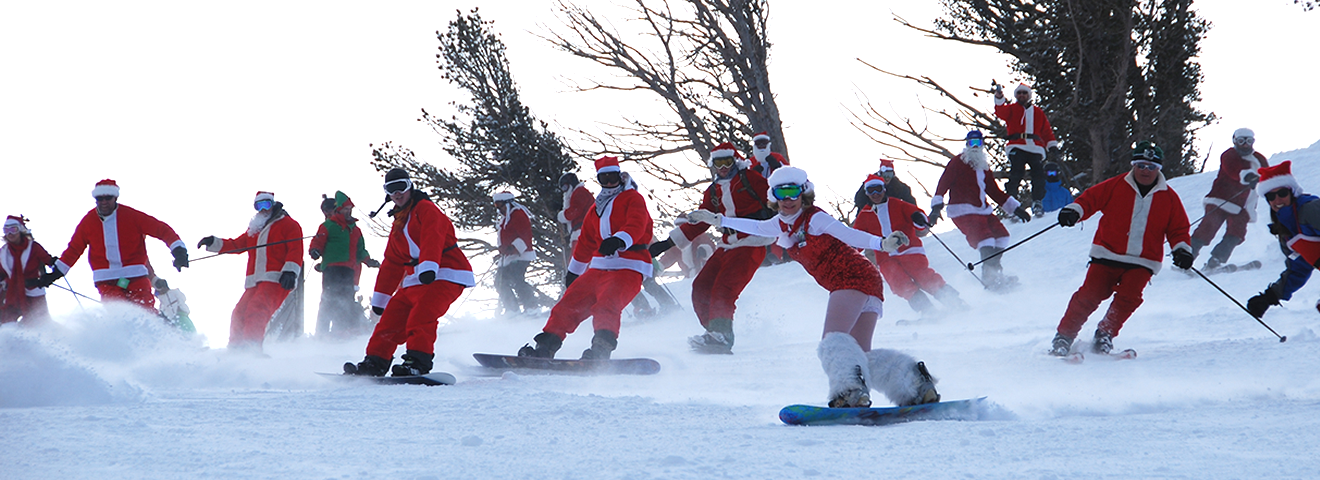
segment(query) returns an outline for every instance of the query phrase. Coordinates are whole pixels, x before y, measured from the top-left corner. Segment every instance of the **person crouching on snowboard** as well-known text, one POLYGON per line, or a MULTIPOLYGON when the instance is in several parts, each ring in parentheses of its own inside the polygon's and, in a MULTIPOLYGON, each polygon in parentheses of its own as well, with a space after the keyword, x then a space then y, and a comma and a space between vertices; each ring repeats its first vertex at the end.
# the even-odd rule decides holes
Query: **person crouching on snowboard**
POLYGON ((535 346, 527 345, 518 350, 518 356, 553 358, 568 334, 573 332, 589 315, 593 320, 594 335, 590 347, 582 353, 582 359, 608 360, 617 345, 622 311, 641 290, 643 279, 653 274, 653 267, 647 247, 652 241, 652 220, 643 197, 627 174, 621 171, 617 157, 606 157, 596 159, 597 178, 602 188, 585 220, 568 269, 567 286, 561 298, 552 309, 542 332, 534 337, 535 346))
POLYGON ((475 285, 475 278, 468 260, 458 246, 455 229, 450 219, 422 192, 416 189, 404 169, 395 168, 386 173, 384 188, 394 207, 389 213, 393 220, 384 255, 377 277, 371 302, 372 309, 380 318, 366 347, 366 355, 362 363, 345 363, 344 372, 349 375, 383 376, 390 370, 394 376, 411 376, 428 374, 432 369, 439 316, 443 316, 464 289, 475 285), (406 345, 401 364, 390 367, 392 358, 399 345, 406 345))
POLYGON ((1112 295, 1114 300, 1095 331, 1093 349, 1094 353, 1109 354, 1113 341, 1126 321, 1143 301, 1142 293, 1152 276, 1160 271, 1164 254, 1163 244, 1166 240, 1172 248, 1173 263, 1182 270, 1192 267, 1194 256, 1190 245, 1189 224, 1181 199, 1161 175, 1163 150, 1151 143, 1142 141, 1133 152, 1130 172, 1091 187, 1058 213, 1058 225, 1068 227, 1102 212, 1090 252, 1091 259, 1084 282, 1073 296, 1057 328, 1050 353, 1056 356, 1069 355, 1073 341, 1091 313, 1097 309, 1100 303, 1112 295))
POLYGON ((1291 161, 1283 161, 1277 165, 1258 169, 1260 179, 1257 187, 1271 208, 1269 231, 1277 236, 1286 258, 1286 267, 1277 280, 1266 287, 1264 291, 1250 298, 1247 303, 1247 310, 1257 318, 1261 318, 1270 307, 1280 305, 1280 301, 1290 300, 1293 294, 1305 284, 1320 261, 1320 203, 1315 195, 1305 194, 1291 173, 1291 161))
POLYGON ((938 402, 939 398, 934 381, 923 363, 895 350, 870 348, 877 319, 883 312, 883 284, 878 271, 857 249, 870 249, 892 253, 908 243, 907 236, 900 231, 883 238, 850 228, 814 205, 814 187, 803 170, 795 167, 782 167, 768 178, 770 206, 778 212, 776 217, 765 220, 733 218, 702 210, 689 213, 688 219, 754 235, 771 236, 823 287, 830 291, 825 318, 823 337, 816 351, 829 381, 829 406, 833 408, 870 407, 871 388, 882 391, 891 401, 901 406, 938 402))

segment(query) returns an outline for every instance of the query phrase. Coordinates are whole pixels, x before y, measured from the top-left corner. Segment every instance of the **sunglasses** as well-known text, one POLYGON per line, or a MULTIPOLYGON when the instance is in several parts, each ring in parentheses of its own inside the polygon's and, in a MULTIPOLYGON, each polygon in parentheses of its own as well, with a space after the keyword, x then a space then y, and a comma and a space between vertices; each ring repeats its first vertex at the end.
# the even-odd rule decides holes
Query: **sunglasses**
POLYGON ((1271 202, 1279 198, 1288 198, 1292 196, 1291 190, 1287 188, 1281 188, 1265 193, 1264 196, 1267 201, 1271 202))
POLYGON ((722 157, 714 158, 710 161, 715 168, 724 168, 733 166, 735 162, 735 157, 730 156, 726 157, 722 157))
POLYGON ((383 187, 387 194, 392 194, 407 191, 412 189, 412 183, 410 179, 405 178, 388 182, 385 183, 383 187))
POLYGON ((605 185, 615 185, 621 183, 621 172, 606 172, 604 173, 599 173, 597 176, 598 183, 605 185))
POLYGON ((262 200, 254 202, 254 208, 258 211, 268 210, 272 208, 274 203, 272 200, 262 200))
POLYGON ((874 194, 881 194, 885 193, 886 189, 882 183, 877 185, 868 185, 865 189, 865 193, 869 195, 874 194))
POLYGON ((972 138, 966 140, 966 145, 969 147, 979 147, 983 146, 983 139, 979 138, 972 138))
POLYGON ((1152 171, 1157 171, 1162 169, 1162 165, 1153 162, 1141 160, 1136 160, 1131 162, 1133 169, 1145 170, 1152 171))
POLYGON ((805 188, 803 185, 792 184, 778 185, 772 189, 772 193, 775 198, 779 200, 794 200, 800 198, 804 192, 805 188))

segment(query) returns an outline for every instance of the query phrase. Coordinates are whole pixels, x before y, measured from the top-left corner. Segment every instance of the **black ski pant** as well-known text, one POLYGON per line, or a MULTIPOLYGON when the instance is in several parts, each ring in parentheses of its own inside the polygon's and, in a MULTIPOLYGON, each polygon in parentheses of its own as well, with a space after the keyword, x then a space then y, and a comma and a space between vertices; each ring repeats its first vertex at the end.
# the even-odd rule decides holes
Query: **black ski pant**
POLYGON ((525 276, 531 261, 514 261, 499 267, 496 285, 502 306, 506 312, 515 313, 519 312, 523 309, 529 309, 537 306, 537 300, 533 287, 526 281, 525 276))
POLYGON ((1044 199, 1046 192, 1046 176, 1043 166, 1043 155, 1030 152, 1020 149, 1013 149, 1009 156, 1010 170, 1005 191, 1009 197, 1016 197, 1019 191, 1019 187, 1024 176, 1026 167, 1030 166, 1031 184, 1031 196, 1034 201, 1040 201, 1044 199))
POLYGON ((338 336, 358 334, 366 322, 363 306, 355 299, 355 273, 352 268, 343 266, 327 266, 322 269, 323 286, 317 318, 317 336, 333 333, 338 336))

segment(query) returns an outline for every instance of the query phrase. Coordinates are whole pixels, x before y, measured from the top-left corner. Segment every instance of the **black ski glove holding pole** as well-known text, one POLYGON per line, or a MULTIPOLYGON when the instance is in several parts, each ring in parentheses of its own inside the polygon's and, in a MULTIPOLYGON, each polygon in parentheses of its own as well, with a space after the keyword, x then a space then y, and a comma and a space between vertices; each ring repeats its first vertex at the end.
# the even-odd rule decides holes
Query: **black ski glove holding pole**
POLYGON ((619 250, 625 248, 625 243, 623 239, 612 236, 602 240, 598 251, 601 255, 610 256, 615 254, 619 250))
POLYGON ((1013 215, 1023 222, 1029 222, 1032 218, 1032 216, 1026 205, 1021 205, 1016 209, 1014 210, 1013 215))
POLYGON ((917 227, 922 228, 930 228, 930 223, 925 215, 920 212, 914 212, 911 216, 912 223, 917 227))
POLYGON ((1266 290, 1250 298, 1247 302, 1247 309, 1249 313, 1258 319, 1262 317, 1267 310, 1272 306, 1281 305, 1277 294, 1273 288, 1267 288, 1266 290))
POLYGON ((580 276, 571 272, 566 272, 565 277, 565 289, 573 283, 573 281, 580 276))
POLYGON ((221 240, 217 237, 213 236, 208 236, 198 241, 197 248, 201 249, 209 246, 216 242, 218 242, 221 240))
POLYGON ((671 238, 663 241, 651 244, 647 249, 652 257, 657 257, 661 255, 669 249, 675 246, 675 242, 671 238))
POLYGON ((1071 227, 1077 224, 1081 218, 1081 214, 1070 208, 1063 208, 1059 213, 1057 218, 1058 224, 1064 227, 1071 227))
POLYGON ((281 274, 279 281, 280 286, 286 290, 293 290, 296 286, 297 274, 291 271, 286 271, 281 274))
POLYGON ((185 247, 180 246, 173 249, 171 252, 174 258, 173 265, 177 271, 181 271, 182 268, 187 268, 189 265, 189 260, 187 251, 185 247))
POLYGON ((1182 249, 1176 249, 1172 251, 1173 262, 1176 267, 1185 270, 1190 269, 1193 265, 1194 259, 1194 255, 1189 251, 1182 249))
POLYGON ((26 288, 31 289, 48 287, 61 277, 63 277, 63 273, 57 268, 53 268, 49 273, 44 273, 37 278, 28 279, 24 282, 26 288))
POLYGON ((308 254, 311 259, 314 260, 318 260, 321 256, 321 252, 317 249, 313 248, 308 250, 308 254))
POLYGON ((929 226, 934 226, 942 217, 942 211, 945 205, 941 204, 940 205, 936 205, 931 208, 931 212, 928 216, 929 222, 928 221, 929 226))

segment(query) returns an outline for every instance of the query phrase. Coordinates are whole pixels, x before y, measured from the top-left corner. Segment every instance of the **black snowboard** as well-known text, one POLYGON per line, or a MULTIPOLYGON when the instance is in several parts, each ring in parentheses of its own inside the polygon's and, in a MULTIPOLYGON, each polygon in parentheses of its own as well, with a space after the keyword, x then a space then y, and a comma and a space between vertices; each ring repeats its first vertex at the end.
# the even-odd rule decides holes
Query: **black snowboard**
POLYGON ((504 370, 532 370, 550 373, 599 374, 619 374, 648 375, 657 373, 660 369, 660 365, 656 360, 645 358, 613 359, 607 360, 572 360, 475 353, 474 357, 483 367, 504 370))
POLYGON ((381 376, 381 377, 358 375, 339 374, 316 372, 320 375, 342 381, 380 384, 385 385, 424 385, 428 386, 447 385, 452 385, 456 383, 456 378, 451 374, 443 372, 434 372, 418 376, 381 376))

